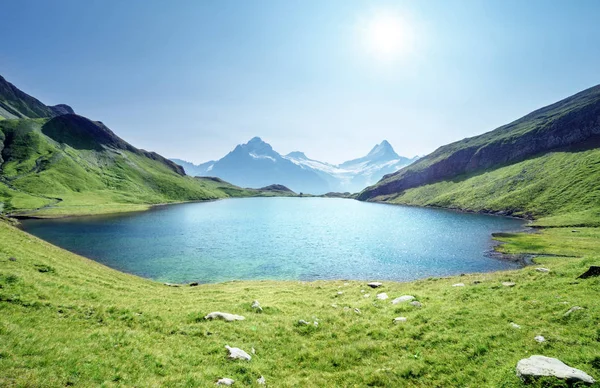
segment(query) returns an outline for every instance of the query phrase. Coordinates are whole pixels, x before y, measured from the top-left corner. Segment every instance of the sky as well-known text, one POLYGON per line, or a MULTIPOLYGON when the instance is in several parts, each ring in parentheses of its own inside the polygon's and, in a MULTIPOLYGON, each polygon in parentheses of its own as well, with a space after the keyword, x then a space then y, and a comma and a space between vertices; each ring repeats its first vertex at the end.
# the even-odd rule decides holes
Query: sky
POLYGON ((67 103, 79 114, 104 123, 133 146, 198 163, 222 157, 240 143, 259 135, 279 152, 303 151, 311 158, 335 164, 364 155, 375 145, 385 139, 403 156, 424 155, 445 144, 489 131, 543 106, 600 83, 600 1, 476 0, 369 1, 347 0, 176 0, 85 0, 2 0, 0 75, 48 105, 67 103))

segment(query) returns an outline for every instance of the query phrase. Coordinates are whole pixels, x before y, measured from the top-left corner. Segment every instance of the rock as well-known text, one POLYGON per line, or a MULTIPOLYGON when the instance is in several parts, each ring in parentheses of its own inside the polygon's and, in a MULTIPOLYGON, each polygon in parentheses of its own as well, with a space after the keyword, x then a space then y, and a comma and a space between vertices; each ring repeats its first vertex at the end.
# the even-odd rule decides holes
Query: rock
POLYGON ((310 325, 310 323, 309 322, 302 319, 301 318, 298 322, 299 325, 310 325))
POLYGON ((385 293, 380 293, 376 295, 376 298, 379 300, 385 300, 389 298, 387 294, 385 293))
POLYGON ((578 233, 580 231, 578 230, 573 230, 570 232, 574 233, 578 233))
POLYGON ((379 282, 371 282, 367 284, 369 287, 373 288, 377 288, 383 285, 383 283, 379 282))
POLYGON ((483 283, 482 282, 478 280, 477 280, 473 281, 474 286, 475 285, 483 283))
POLYGON ((516 329, 520 329, 521 327, 521 326, 513 322, 510 323, 511 327, 512 327, 516 329))
POLYGON ((407 320, 407 318, 405 317, 398 317, 393 319, 393 323, 406 322, 407 320))
POLYGON ((411 301, 415 299, 415 297, 411 295, 405 295, 394 299, 392 302, 392 304, 397 304, 406 302, 411 301))
POLYGON ((258 312, 262 312, 263 310, 263 309, 260 305, 259 301, 258 300, 254 300, 251 306, 251 308, 258 312))
POLYGON ((197 282, 193 282, 189 284, 189 286, 194 287, 199 285, 199 283, 197 282))
POLYGON ((343 291, 339 291, 338 290, 337 295, 342 295, 343 293, 343 291))
POLYGON ((259 376, 261 377, 257 379, 257 384, 260 385, 266 385, 266 381, 264 377, 265 376, 259 376))
POLYGON ((319 326, 319 323, 316 321, 314 321, 313 324, 316 328, 317 327, 319 326))
POLYGON ((365 290, 363 289, 360 290, 361 293, 365 293, 365 290))
POLYGON ((546 268, 540 267, 534 269, 538 272, 546 273, 550 272, 550 270, 546 268))
POLYGON ((349 283, 344 283, 344 286, 349 286, 349 283))
POLYGON ((354 312, 358 314, 361 314, 361 312, 359 308, 354 308, 354 312))
POLYGON ((580 370, 568 366, 558 359, 538 355, 534 355, 528 358, 520 360, 517 364, 516 369, 517 376, 518 376, 525 381, 539 377, 554 377, 572 383, 577 382, 581 382, 594 385, 595 381, 591 376, 580 370))
POLYGON ((229 352, 229 358, 232 359, 238 359, 250 361, 251 360, 251 356, 247 353, 241 349, 233 347, 233 348, 227 345, 225 347, 229 352))
POLYGON ((338 307, 337 304, 332 304, 331 307, 336 308, 338 307))
POLYGON ((230 378, 222 378, 218 380, 217 379, 216 385, 223 385, 230 386, 234 384, 235 382, 236 381, 230 378))
POLYGON ((537 336, 533 339, 539 343, 541 343, 546 342, 546 341, 545 337, 544 337, 540 335, 537 336))
POLYGON ((588 270, 577 278, 581 279, 585 279, 591 277, 596 277, 600 276, 600 266, 590 266, 588 270))
POLYGON ((256 354, 256 351, 254 347, 251 348, 251 353, 254 354, 256 354))
POLYGON ((513 287, 517 284, 513 282, 502 282, 502 285, 506 287, 513 287))
POLYGON ((415 307, 420 308, 422 307, 422 304, 418 301, 412 301, 410 304, 415 307))
POLYGON ((212 312, 205 316, 204 319, 208 320, 221 319, 229 322, 234 321, 243 320, 246 318, 245 317, 238 315, 228 313, 218 312, 212 312))
POLYGON ((366 298, 370 297, 370 294, 368 293, 363 296, 366 298))
POLYGON ((570 309, 564 314, 565 317, 570 315, 574 312, 576 311, 583 310, 583 308, 579 306, 575 306, 570 309))
POLYGON ((455 283, 457 284, 453 284, 452 287, 465 287, 465 284, 463 283, 455 283))
POLYGON ((174 287, 180 287, 180 285, 178 284, 168 283, 164 283, 165 286, 174 287))
POLYGON ((9 259, 8 260, 12 262, 14 262, 18 260, 14 257, 9 257, 9 259))

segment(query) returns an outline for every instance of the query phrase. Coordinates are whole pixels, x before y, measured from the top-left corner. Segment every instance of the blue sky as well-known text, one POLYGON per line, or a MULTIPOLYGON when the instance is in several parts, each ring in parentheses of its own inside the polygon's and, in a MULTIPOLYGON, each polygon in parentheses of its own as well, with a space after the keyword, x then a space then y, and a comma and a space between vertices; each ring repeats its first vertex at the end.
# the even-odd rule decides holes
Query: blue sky
POLYGON ((2 5, 0 75, 48 104, 68 103, 80 114, 103 122, 134 146, 197 162, 221 157, 237 144, 259 135, 281 153, 299 150, 316 159, 336 163, 364 155, 375 144, 386 138, 401 155, 425 154, 446 143, 491 130, 538 108, 600 83, 600 1, 468 1, 359 1, 355 0, 157 1, 144 0, 64 1, 3 0, 2 5), (364 48, 364 24, 380 13, 398 16, 410 37, 410 49, 385 62, 364 48))

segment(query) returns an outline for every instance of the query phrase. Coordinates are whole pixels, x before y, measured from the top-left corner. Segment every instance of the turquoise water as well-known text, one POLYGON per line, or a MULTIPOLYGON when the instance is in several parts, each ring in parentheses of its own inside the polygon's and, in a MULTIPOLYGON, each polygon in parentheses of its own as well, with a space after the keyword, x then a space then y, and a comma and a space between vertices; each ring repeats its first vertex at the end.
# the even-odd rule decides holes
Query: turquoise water
POLYGON ((164 206, 140 213, 55 220, 23 220, 23 229, 45 240, 119 270, 154 279, 171 282, 213 282, 254 279, 360 279, 409 280, 426 277, 516 268, 516 264, 487 257, 486 253, 492 248, 491 232, 519 230, 524 222, 513 219, 422 208, 367 203, 344 199, 304 198, 248 198, 164 206))

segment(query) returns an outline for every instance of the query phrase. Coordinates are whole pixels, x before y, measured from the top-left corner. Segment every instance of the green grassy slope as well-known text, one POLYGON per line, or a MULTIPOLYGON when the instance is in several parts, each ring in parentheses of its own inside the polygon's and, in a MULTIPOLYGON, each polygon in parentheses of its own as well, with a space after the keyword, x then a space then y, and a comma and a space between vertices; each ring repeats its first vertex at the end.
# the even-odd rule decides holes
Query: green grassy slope
POLYGON ((600 148, 577 152, 552 152, 521 162, 482 173, 460 176, 452 180, 444 181, 409 189, 395 196, 384 199, 392 203, 455 208, 471 211, 505 212, 512 215, 539 218, 538 226, 566 226, 579 225, 600 226, 600 148))
MULTIPOLYGON (((444 386, 521 387, 514 370, 517 361, 536 353, 555 357, 600 378, 600 316, 600 279, 574 280, 591 264, 600 264, 599 255, 582 258, 539 258, 540 262, 552 270, 546 275, 530 267, 516 271, 399 283, 387 282, 376 292, 358 281, 298 282, 238 282, 174 288, 115 271, 55 247, 0 221, 0 386, 212 386, 218 377, 234 377, 238 386, 253 385, 262 374, 271 386, 406 386, 423 387, 444 386), (231 323, 203 321, 202 317, 213 310, 242 314, 247 320, 231 323), (393 298, 409 293, 423 303, 421 308, 374 299, 377 292, 386 292, 393 298), (256 352, 250 362, 226 360, 225 344, 256 352), (260 300, 265 312, 258 314, 249 307, 254 299, 260 300), (297 326, 299 319, 319 322, 318 326, 297 326), (562 315, 575 305, 585 308, 567 317, 562 315), (543 335, 548 341, 542 345, 533 340, 535 335, 543 335), (392 318, 406 316, 408 322, 393 324, 392 318), (502 287, 501 281, 516 281, 514 288, 502 287), (510 327, 511 321, 521 325, 521 330, 510 327), (466 287, 451 287, 456 282, 466 283, 466 287)), ((569 255, 589 254, 574 243, 569 255)), ((583 235, 578 237, 598 247, 600 239, 583 235)))

